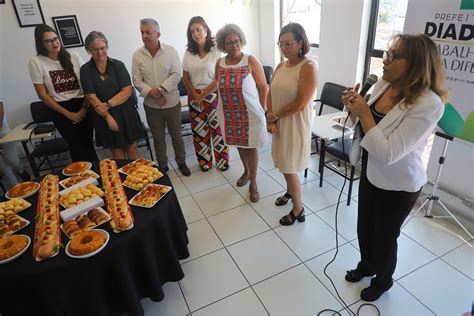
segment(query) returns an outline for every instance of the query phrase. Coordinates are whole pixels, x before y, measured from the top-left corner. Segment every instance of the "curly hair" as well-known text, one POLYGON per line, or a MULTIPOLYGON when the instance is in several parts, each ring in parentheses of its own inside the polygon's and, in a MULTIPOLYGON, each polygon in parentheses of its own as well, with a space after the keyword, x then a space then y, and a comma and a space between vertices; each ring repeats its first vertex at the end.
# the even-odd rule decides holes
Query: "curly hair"
POLYGON ((216 35, 216 39, 217 49, 221 51, 225 51, 225 39, 228 35, 232 34, 236 34, 240 38, 241 44, 242 47, 246 45, 247 43, 245 35, 241 28, 235 24, 227 24, 218 31, 216 35))
MULTIPOLYGON (((49 26, 45 24, 41 24, 36 26, 34 31, 35 43, 36 50, 38 55, 44 56, 48 57, 48 52, 45 45, 43 41, 43 33, 53 32, 58 36, 56 30, 49 26)), ((59 50, 58 57, 61 65, 66 72, 74 72, 74 67, 71 61, 71 56, 69 52, 61 45, 60 52, 59 50)))
POLYGON ((444 88, 445 78, 445 74, 440 54, 436 45, 429 37, 424 34, 397 34, 392 37, 391 42, 391 46, 397 43, 402 56, 407 62, 406 70, 401 81, 401 96, 405 98, 405 108, 410 109, 415 101, 425 90, 429 88, 439 96, 443 102, 447 99, 448 92, 444 88))
POLYGON ((214 38, 212 37, 212 33, 210 29, 204 19, 200 16, 193 16, 195 17, 191 18, 188 24, 187 31, 187 39, 188 41, 187 46, 187 50, 194 55, 198 54, 199 50, 198 44, 196 43, 192 37, 191 29, 192 25, 198 23, 202 25, 207 31, 207 34, 206 41, 204 49, 207 54, 215 44, 214 38))

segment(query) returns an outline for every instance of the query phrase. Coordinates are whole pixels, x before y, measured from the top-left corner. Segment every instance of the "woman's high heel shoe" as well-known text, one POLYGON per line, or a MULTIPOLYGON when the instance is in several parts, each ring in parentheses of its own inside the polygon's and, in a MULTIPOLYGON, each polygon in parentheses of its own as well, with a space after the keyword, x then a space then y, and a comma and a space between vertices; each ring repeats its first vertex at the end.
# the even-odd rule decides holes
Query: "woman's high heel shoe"
POLYGON ((278 197, 275 201, 275 205, 280 206, 286 205, 291 198, 292 200, 292 195, 290 193, 286 192, 283 196, 278 197))
POLYGON ((302 208, 302 209, 298 215, 294 215, 292 211, 287 215, 283 216, 280 220, 279 223, 284 226, 288 226, 293 225, 296 220, 299 222, 304 222, 305 220, 304 208, 302 208))

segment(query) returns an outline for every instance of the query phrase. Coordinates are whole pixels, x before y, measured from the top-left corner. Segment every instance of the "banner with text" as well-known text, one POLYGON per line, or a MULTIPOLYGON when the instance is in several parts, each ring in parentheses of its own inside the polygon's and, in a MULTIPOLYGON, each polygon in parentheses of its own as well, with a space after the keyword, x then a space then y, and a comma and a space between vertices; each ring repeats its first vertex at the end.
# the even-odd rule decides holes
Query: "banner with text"
POLYGON ((445 133, 474 143, 474 18, 474 0, 409 0, 404 28, 404 33, 423 33, 428 36, 438 45, 446 72, 448 88, 450 92, 443 116, 438 125, 445 133))

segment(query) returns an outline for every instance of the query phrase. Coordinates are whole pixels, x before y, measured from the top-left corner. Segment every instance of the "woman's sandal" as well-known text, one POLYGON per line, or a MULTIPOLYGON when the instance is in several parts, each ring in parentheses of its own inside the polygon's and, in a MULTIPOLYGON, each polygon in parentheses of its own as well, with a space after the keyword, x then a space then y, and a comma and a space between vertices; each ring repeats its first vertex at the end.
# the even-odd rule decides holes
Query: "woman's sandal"
POLYGON ((286 205, 291 198, 292 200, 292 195, 290 193, 286 192, 283 196, 278 197, 275 201, 275 205, 280 206, 286 205))
POLYGON ((279 223, 284 226, 288 226, 293 225, 296 220, 298 220, 298 222, 304 222, 305 220, 304 208, 300 211, 299 215, 294 215, 292 211, 287 215, 283 216, 280 220, 279 223))
POLYGON ((241 176, 238 180, 236 184, 239 187, 246 185, 249 181, 250 183, 250 177, 249 177, 244 174, 244 175, 241 176))

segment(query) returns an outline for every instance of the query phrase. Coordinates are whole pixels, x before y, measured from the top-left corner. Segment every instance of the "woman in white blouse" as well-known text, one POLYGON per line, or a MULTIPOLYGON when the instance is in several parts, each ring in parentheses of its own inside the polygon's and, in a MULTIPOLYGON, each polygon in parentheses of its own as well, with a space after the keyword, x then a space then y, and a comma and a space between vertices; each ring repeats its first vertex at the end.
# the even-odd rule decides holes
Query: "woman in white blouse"
POLYGON ((82 59, 76 53, 67 51, 62 45, 55 30, 48 25, 42 24, 36 27, 34 32, 37 55, 32 58, 29 63, 29 70, 31 79, 38 96, 52 111, 52 119, 56 127, 69 146, 72 161, 98 161, 93 142, 93 126, 91 114, 88 107, 89 103, 85 99, 80 84, 80 68, 83 63, 82 59))
POLYGON ((228 147, 225 145, 219 125, 216 112, 217 104, 217 96, 215 92, 217 87, 215 80, 215 65, 220 56, 216 49, 214 40, 210 29, 202 17, 196 16, 189 21, 187 32, 188 45, 183 58, 183 80, 188 92, 188 99, 190 118, 192 128, 195 151, 201 170, 207 172, 212 166, 212 150, 214 151, 215 165, 222 171, 229 169, 229 160, 228 147))

